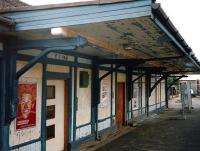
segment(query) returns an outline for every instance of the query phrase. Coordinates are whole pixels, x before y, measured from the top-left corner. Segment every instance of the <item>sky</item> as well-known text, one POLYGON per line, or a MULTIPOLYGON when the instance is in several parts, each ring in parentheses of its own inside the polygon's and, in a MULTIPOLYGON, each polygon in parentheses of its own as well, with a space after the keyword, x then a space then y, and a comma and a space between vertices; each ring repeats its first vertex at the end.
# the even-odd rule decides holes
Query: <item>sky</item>
POLYGON ((161 3, 161 6, 169 17, 170 19, 178 30, 179 32, 185 40, 187 44, 191 47, 193 51, 200 61, 200 37, 199 39, 200 33, 200 1, 198 0, 158 0, 155 2, 161 3))
MULTIPOLYGON (((200 1, 198 0, 158 0, 155 2, 161 3, 161 6, 169 17, 170 19, 183 37, 188 45, 190 46, 195 54, 198 58, 200 61, 200 37, 199 39, 200 33, 200 1)), ((90 1, 88 0, 20 0, 32 5, 36 5, 53 4, 83 1, 90 1)))

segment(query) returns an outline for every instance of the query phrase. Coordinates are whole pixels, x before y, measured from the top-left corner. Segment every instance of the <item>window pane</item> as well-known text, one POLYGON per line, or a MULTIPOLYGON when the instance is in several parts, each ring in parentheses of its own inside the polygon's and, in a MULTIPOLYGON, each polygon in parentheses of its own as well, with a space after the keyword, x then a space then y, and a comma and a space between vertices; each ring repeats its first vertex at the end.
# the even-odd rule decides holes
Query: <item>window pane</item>
POLYGON ((52 119, 55 118, 55 105, 49 105, 51 106, 47 106, 46 111, 46 120, 52 119))
POLYGON ((55 138, 55 125, 49 125, 51 126, 47 126, 46 129, 46 140, 48 140, 54 138, 55 138))
POLYGON ((47 86, 47 92, 46 95, 47 93, 46 98, 49 99, 55 99, 55 86, 51 85, 47 86))

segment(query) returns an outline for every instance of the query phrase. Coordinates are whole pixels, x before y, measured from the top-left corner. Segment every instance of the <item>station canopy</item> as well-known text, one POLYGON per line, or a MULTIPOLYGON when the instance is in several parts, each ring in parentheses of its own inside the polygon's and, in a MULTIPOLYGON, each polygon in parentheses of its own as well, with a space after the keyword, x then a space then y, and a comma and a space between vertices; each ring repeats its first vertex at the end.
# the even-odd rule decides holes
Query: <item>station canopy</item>
POLYGON ((99 1, 82 2, 58 5, 39 6, 20 8, 9 10, 1 10, 0 15, 15 22, 15 26, 9 31, 1 31, 2 34, 16 37, 21 40, 25 40, 32 41, 46 39, 55 39, 80 36, 84 37, 88 40, 88 44, 84 47, 73 50, 76 52, 103 59, 153 59, 138 66, 141 67, 157 67, 166 68, 166 72, 188 73, 199 72, 200 68, 200 64, 192 51, 164 12, 159 4, 152 2, 152 0, 109 0, 99 1), (51 29, 60 27, 62 33, 59 35, 51 35, 51 29))

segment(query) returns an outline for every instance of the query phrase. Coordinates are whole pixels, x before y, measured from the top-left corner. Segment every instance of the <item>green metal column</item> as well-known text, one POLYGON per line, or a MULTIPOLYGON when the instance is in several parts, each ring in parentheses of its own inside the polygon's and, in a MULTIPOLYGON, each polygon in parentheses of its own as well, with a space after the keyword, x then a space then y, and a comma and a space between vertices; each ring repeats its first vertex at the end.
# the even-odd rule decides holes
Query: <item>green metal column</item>
POLYGON ((166 75, 165 80, 165 98, 166 108, 168 108, 168 90, 167 79, 168 79, 166 75))
POLYGON ((18 97, 17 96, 17 86, 18 86, 17 82, 15 78, 16 74, 16 59, 17 55, 16 51, 13 51, 6 47, 5 46, 4 56, 2 64, 2 80, 1 87, 2 91, 1 102, 2 108, 1 108, 2 134, 2 150, 4 151, 8 151, 9 149, 9 127, 11 122, 15 117, 17 114, 18 97))
MULTIPOLYGON (((77 141, 76 140, 76 129, 77 123, 76 125, 77 116, 78 104, 77 89, 77 77, 78 73, 77 75, 78 71, 77 73, 77 67, 74 67, 74 101, 73 116, 73 142, 77 141)), ((77 61, 77 56, 75 59, 76 63, 77 61)))
POLYGON ((129 116, 129 107, 130 109, 129 104, 130 102, 132 98, 131 99, 132 84, 132 68, 130 67, 126 67, 126 115, 125 113, 126 117, 126 124, 128 124, 128 120, 130 119, 129 116))
POLYGON ((97 140, 101 139, 99 138, 98 129, 98 105, 100 101, 100 88, 99 71, 99 67, 95 61, 93 62, 92 75, 92 116, 91 114, 92 118, 92 131, 93 135, 95 133, 96 140, 97 140))
POLYGON ((4 77, 5 70, 4 72, 5 67, 4 69, 4 64, 2 60, 2 58, 0 58, 0 72, 1 70, 0 77, 0 150, 2 150, 3 140, 2 133, 3 133, 2 129, 3 131, 3 115, 2 117, 3 113, 3 106, 4 94, 3 96, 4 92, 5 88, 4 87, 5 78, 4 80, 5 75, 4 77))
POLYGON ((43 70, 42 85, 42 101, 41 116, 41 151, 46 151, 46 87, 47 83, 46 70, 46 58, 43 63, 43 70))
POLYGON ((146 110, 146 115, 149 116, 149 99, 150 95, 151 81, 151 74, 146 74, 145 79, 145 84, 146 82, 145 87, 145 96, 146 110))
POLYGON ((1 122, 1 145, 2 145, 1 147, 3 151, 8 151, 9 149, 9 126, 7 125, 5 125, 5 121, 6 105, 6 83, 7 85, 6 81, 9 79, 5 78, 10 74, 6 73, 7 70, 5 69, 9 68, 9 67, 6 61, 6 56, 4 56, 3 60, 2 58, 1 71, 2 71, 1 74, 1 95, 2 93, 1 98, 1 110, 0 108, 1 114, 1 120, 0 118, 1 122))
MULTIPOLYGON (((113 73, 111 73, 111 107, 110 105, 111 109, 110 107, 111 113, 110 111, 111 121, 111 128, 113 125, 113 121, 112 123, 113 119, 113 73)), ((112 70, 113 69, 113 65, 111 65, 112 70)))

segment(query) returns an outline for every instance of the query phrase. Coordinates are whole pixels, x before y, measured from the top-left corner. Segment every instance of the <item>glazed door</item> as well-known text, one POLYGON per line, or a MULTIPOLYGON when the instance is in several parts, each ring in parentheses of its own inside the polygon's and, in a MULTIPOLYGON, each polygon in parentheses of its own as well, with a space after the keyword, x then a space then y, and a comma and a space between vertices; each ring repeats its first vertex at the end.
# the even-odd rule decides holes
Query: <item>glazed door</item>
POLYGON ((125 83, 117 83, 117 123, 120 129, 124 124, 125 118, 125 83))
POLYGON ((46 111, 47 109, 46 124, 46 150, 49 151, 62 151, 66 149, 67 147, 65 142, 67 137, 66 128, 68 126, 67 121, 65 117, 68 117, 68 115, 65 115, 69 112, 66 110, 67 103, 66 98, 68 98, 68 82, 67 82, 63 80, 48 80, 47 83, 47 106, 46 111))

